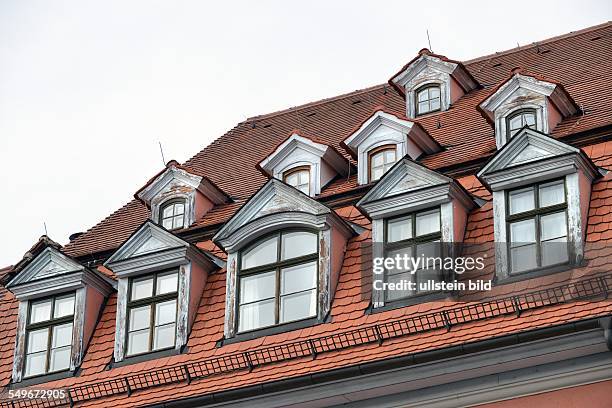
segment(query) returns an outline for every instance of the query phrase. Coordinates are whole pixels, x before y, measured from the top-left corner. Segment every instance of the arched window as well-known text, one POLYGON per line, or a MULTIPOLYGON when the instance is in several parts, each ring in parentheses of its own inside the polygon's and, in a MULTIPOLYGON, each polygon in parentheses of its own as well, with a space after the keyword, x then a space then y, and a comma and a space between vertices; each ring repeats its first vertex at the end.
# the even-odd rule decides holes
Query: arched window
POLYGON ((532 129, 536 129, 536 113, 535 109, 522 109, 513 113, 507 117, 507 130, 509 138, 513 137, 517 132, 525 126, 527 126, 532 129))
POLYGON ((416 115, 420 115, 425 114, 430 112, 439 111, 441 106, 440 86, 436 84, 428 84, 418 89, 415 93, 415 97, 416 115))
POLYGON ((283 176, 283 180, 288 184, 303 192, 308 195, 310 194, 310 170, 309 166, 301 166, 284 172, 283 176))
POLYGON ((240 252, 240 267, 238 289, 238 333, 300 320, 317 316, 318 234, 306 231, 281 231, 268 236, 240 252))
POLYGON ((368 165, 369 171, 369 183, 377 180, 393 166, 397 160, 396 147, 395 145, 385 145, 372 150, 368 155, 369 161, 368 165))
POLYGON ((160 212, 160 218, 159 222, 165 229, 171 230, 179 228, 183 228, 185 225, 185 200, 171 200, 166 203, 161 207, 160 212))

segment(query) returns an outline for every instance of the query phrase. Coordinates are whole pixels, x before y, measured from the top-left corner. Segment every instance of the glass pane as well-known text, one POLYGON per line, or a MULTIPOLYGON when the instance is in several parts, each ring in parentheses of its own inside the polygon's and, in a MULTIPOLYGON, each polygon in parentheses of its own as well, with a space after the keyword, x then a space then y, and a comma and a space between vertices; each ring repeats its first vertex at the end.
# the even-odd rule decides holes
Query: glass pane
POLYGON ((400 273, 409 271, 412 264, 409 260, 413 255, 413 246, 408 246, 403 248, 387 251, 386 257, 395 259, 399 254, 400 258, 400 263, 398 264, 395 262, 393 263, 394 267, 386 269, 388 275, 400 273), (404 263, 405 255, 407 260, 406 265, 404 263), (395 268, 396 265, 400 268, 395 268))
POLYGON ((542 262, 542 266, 546 266, 564 263, 568 261, 568 245, 565 237, 559 239, 543 242, 542 242, 541 246, 542 262))
POLYGON ((184 215, 181 215, 173 217, 173 222, 172 229, 182 228, 184 225, 184 215))
POLYGON ((25 371, 25 375, 26 377, 38 375, 45 373, 45 368, 47 356, 46 351, 41 353, 32 354, 26 356, 25 371))
POLYGON ((285 182, 290 185, 293 186, 297 185, 298 183, 298 176, 296 173, 292 173, 286 177, 285 182))
POLYGON ((565 237, 567 235, 566 220, 566 216, 565 211, 561 212, 543 216, 541 218, 541 240, 543 241, 561 237, 565 237))
MULTIPOLYGON (((390 301, 403 298, 408 297, 414 294, 414 292, 409 290, 407 285, 405 285, 405 288, 401 290, 397 289, 390 290, 388 289, 386 293, 386 298, 390 301)), ((387 276, 387 282, 390 283, 397 284, 403 281, 410 282, 415 280, 415 276, 409 272, 399 274, 387 276)))
POLYGON ((142 307, 130 309, 129 313, 129 331, 139 330, 150 327, 150 315, 151 305, 147 305, 142 307))
POLYGON ((240 277, 240 304, 249 303, 255 301, 275 297, 276 279, 276 273, 273 271, 249 276, 240 277))
POLYGON ((262 327, 270 326, 275 324, 274 307, 276 300, 272 299, 240 306, 239 315, 239 331, 247 331, 262 327))
POLYGON ((154 330, 153 349, 156 350, 173 347, 175 344, 175 339, 176 335, 175 324, 163 325, 165 326, 156 327, 154 330))
POLYGON ((155 326, 157 326, 176 322, 176 300, 172 300, 165 302, 156 304, 155 326))
POLYGON ((520 129, 522 126, 522 119, 521 115, 518 115, 510 119, 509 123, 510 125, 510 129, 513 130, 520 129))
POLYGON ((524 114, 524 124, 530 127, 534 127, 535 125, 535 115, 532 113, 528 113, 524 114))
POLYGON ((305 170, 298 172, 299 178, 299 182, 300 184, 304 184, 309 182, 309 171, 305 170))
POLYGON ((535 208, 534 195, 533 188, 529 187, 531 188, 521 190, 513 191, 509 193, 509 198, 510 214, 515 214, 531 210, 535 208))
POLYGON ((172 230, 173 228, 173 219, 171 218, 167 218, 169 219, 164 219, 162 224, 164 228, 168 230, 172 230))
POLYGON ((431 87, 433 88, 429 88, 430 99, 434 99, 439 98, 440 94, 440 89, 437 87, 431 87))
POLYGON ((518 245, 512 245, 515 246, 520 246, 521 244, 535 242, 535 219, 529 219, 527 220, 521 221, 510 224, 511 238, 511 242, 518 245))
POLYGON ((440 108, 440 99, 438 98, 431 100, 430 104, 430 108, 432 111, 441 109, 440 108))
POLYGON ((396 159, 396 153, 395 149, 391 149, 384 151, 384 160, 386 164, 394 163, 396 159))
POLYGON ((428 102, 420 102, 418 105, 418 113, 425 113, 429 111, 429 106, 428 102))
POLYGON ((150 334, 149 329, 133 332, 128 334, 128 349, 127 354, 132 355, 147 352, 149 351, 149 336, 150 334))
POLYGON ((51 316, 51 300, 45 300, 47 301, 32 302, 30 312, 30 323, 35 323, 50 320, 51 316))
POLYGON ((172 205, 168 205, 163 209, 163 213, 162 218, 168 218, 172 216, 173 214, 174 206, 172 205))
POLYGON ((524 271, 536 268, 537 267, 536 252, 536 244, 531 245, 516 247, 511 249, 511 272, 517 272, 524 271))
POLYGON ((416 235, 419 236, 431 233, 440 231, 440 219, 439 210, 437 209, 432 211, 416 214, 416 235))
POLYGON ((398 218, 387 221, 387 242, 394 242, 406 239, 412 238, 412 215, 407 217, 398 218))
POLYGON ((281 259, 284 260, 290 259, 305 255, 317 253, 317 247, 318 235, 313 233, 301 231, 303 232, 298 232, 284 233, 282 236, 282 255, 281 259))
POLYGON ((184 214, 184 207, 185 207, 183 203, 176 203, 178 204, 174 204, 174 215, 177 215, 184 214))
POLYGON ((298 265, 287 268, 281 270, 281 294, 283 295, 303 291, 309 289, 316 288, 317 266, 316 261, 305 264, 298 265))
POLYGON ((63 297, 59 297, 55 299, 54 312, 54 318, 57 318, 72 315, 74 312, 74 295, 73 294, 63 297))
POLYGON ((150 278, 136 280, 132 280, 131 296, 131 300, 136 300, 153 296, 153 277, 148 277, 150 278))
POLYGON ((418 94, 418 101, 420 102, 425 101, 429 99, 428 94, 428 89, 427 89, 420 91, 418 94))
POLYGON ((309 188, 309 184, 302 184, 298 186, 297 185, 297 189, 304 193, 308 195, 310 193, 309 188))
POLYGON ((70 359, 71 347, 63 347, 62 348, 51 350, 50 359, 50 366, 49 371, 57 371, 69 369, 70 365, 70 359))
POLYGON ((539 193, 540 207, 546 207, 565 202, 565 197, 564 182, 559 182, 544 184, 539 187, 539 193))
POLYGON ((48 343, 48 328, 44 328, 38 330, 30 331, 28 335, 27 353, 31 353, 43 351, 47 349, 48 343))
POLYGON ((242 257, 242 269, 245 269, 276 262, 277 260, 277 254, 278 236, 275 235, 252 247, 243 252, 242 257))
POLYGON ((281 297, 280 323, 288 322, 302 319, 315 316, 316 314, 316 290, 314 290, 288 295, 281 297))
POLYGON ((379 179, 384 173, 384 171, 382 167, 378 167, 376 168, 372 168, 372 170, 371 181, 375 181, 379 179))
POLYGON ((65 324, 53 327, 52 339, 51 348, 57 348, 65 346, 70 346, 72 342, 72 335, 73 327, 72 323, 67 323, 69 324, 65 324))
POLYGON ((379 167, 383 165, 384 163, 384 151, 380 151, 382 152, 378 152, 372 155, 371 160, 371 165, 374 167, 379 167))
POLYGON ((169 274, 157 275, 157 283, 156 292, 159 296, 159 294, 163 294, 175 292, 177 291, 178 283, 178 273, 174 272, 169 274))

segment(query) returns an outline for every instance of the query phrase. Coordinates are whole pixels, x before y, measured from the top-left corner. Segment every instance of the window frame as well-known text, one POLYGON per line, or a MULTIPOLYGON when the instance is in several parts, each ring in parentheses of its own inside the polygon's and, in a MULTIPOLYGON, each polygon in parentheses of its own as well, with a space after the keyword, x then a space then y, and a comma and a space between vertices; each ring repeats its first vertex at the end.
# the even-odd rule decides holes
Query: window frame
POLYGON ((565 178, 556 178, 558 179, 546 180, 506 190, 505 192, 505 217, 508 265, 508 277, 517 276, 534 272, 544 269, 555 268, 560 266, 569 264, 571 258, 569 234, 568 207, 568 197, 567 184, 565 178), (540 221, 543 216, 561 212, 562 210, 565 214, 567 255, 568 261, 542 266, 541 249, 542 244, 541 239, 542 234, 540 221), (514 223, 533 219, 535 224, 535 229, 534 233, 535 237, 536 253, 536 267, 516 272, 512 270, 512 255, 511 224, 514 223), (510 214, 510 194, 515 191, 524 190, 530 187, 534 193, 534 209, 515 214, 510 214), (564 202, 546 207, 540 208, 540 186, 556 182, 561 182, 564 190, 564 202))
POLYGON ((176 332, 178 321, 178 310, 179 302, 178 295, 180 283, 180 270, 172 268, 144 275, 129 277, 127 291, 126 314, 124 346, 125 354, 125 359, 168 350, 174 349, 177 343, 176 332), (157 304, 166 302, 174 299, 176 308, 175 317, 175 329, 173 339, 173 345, 168 347, 153 350, 155 324, 156 306, 157 304), (130 312, 132 309, 141 307, 150 305, 149 335, 148 350, 140 353, 129 354, 130 312), (177 276, 177 287, 176 291, 159 295, 155 295, 157 287, 157 276, 162 275, 170 274, 174 272, 177 276), (152 296, 136 300, 132 300, 132 289, 134 280, 146 280, 150 278, 154 279, 153 280, 152 296))
MULTIPOLYGON (((311 166, 307 165, 301 165, 303 166, 298 166, 290 169, 283 172, 282 175, 283 182, 284 182, 289 185, 291 185, 287 182, 287 178, 292 175, 296 173, 299 173, 304 171, 308 173, 308 193, 304 193, 310 196, 311 187, 311 183, 312 179, 311 174, 311 166)), ((298 187, 294 186, 292 186, 300 191, 298 187)))
POLYGON ((242 267, 242 258, 245 251, 256 246, 255 241, 251 243, 238 251, 237 262, 238 267, 235 302, 235 319, 236 335, 239 336, 273 328, 291 325, 301 322, 310 320, 317 317, 319 312, 319 304, 318 299, 320 291, 319 278, 319 268, 320 246, 318 230, 306 228, 287 228, 270 233, 257 238, 258 244, 276 235, 278 240, 276 252, 277 253, 276 262, 244 269, 242 267), (301 319, 280 323, 281 277, 281 270, 292 266, 303 265, 315 261, 316 286, 315 305, 316 307, 315 314, 301 319), (255 328, 248 330, 240 330, 239 324, 240 320, 241 305, 240 301, 241 295, 241 279, 246 276, 253 276, 271 271, 275 271, 274 315, 274 324, 255 328), (287 260, 281 260, 282 250, 282 235, 295 232, 304 232, 311 233, 317 237, 317 245, 316 252, 287 260))
POLYGON ((529 107, 523 107, 525 108, 520 108, 506 115, 505 119, 506 129, 506 142, 510 140, 510 139, 517 134, 515 132, 514 136, 510 127, 510 121, 518 116, 526 115, 524 114, 528 113, 532 114, 534 118, 534 123, 533 127, 525 125, 518 129, 513 129, 518 131, 519 130, 526 126, 533 130, 538 130, 538 120, 537 109, 529 107))
MULTIPOLYGON (((368 184, 379 180, 383 177, 385 173, 379 178, 376 180, 372 180, 372 175, 373 171, 372 164, 372 160, 373 156, 382 152, 389 150, 393 150, 395 154, 395 160, 393 165, 398 162, 398 158, 397 145, 395 144, 385 144, 374 148, 368 151, 368 184)), ((384 162, 383 165, 384 168, 384 162)))
POLYGON ((71 291, 29 300, 27 307, 27 312, 25 328, 25 335, 22 374, 22 380, 35 378, 58 373, 70 371, 70 366, 65 369, 50 371, 50 364, 52 345, 52 333, 54 327, 63 325, 68 323, 72 323, 72 329, 70 341, 70 354, 72 357, 73 342, 75 322, 76 295, 76 291, 71 291), (45 369, 43 373, 32 375, 26 375, 29 339, 29 332, 47 328, 47 343, 46 350, 45 369), (42 303, 51 299, 51 304, 50 319, 45 321, 34 323, 30 323, 33 303, 42 303), (57 318, 53 318, 56 299, 70 296, 71 294, 73 298, 73 314, 57 318))
MULTIPOLYGON (((442 109, 442 92, 441 85, 437 83, 429 83, 415 89, 414 94, 415 113, 415 117, 435 112, 440 112, 442 109), (425 112, 419 112, 419 94, 425 91, 428 91, 428 96, 429 98, 429 90, 433 88, 438 89, 439 97, 438 95, 439 103, 439 107, 436 109, 432 109, 425 112)), ((428 98, 426 101, 431 109, 431 104, 432 99, 428 98)))
MULTIPOLYGON (((411 247, 415 253, 419 244, 433 243, 437 240, 442 244, 442 214, 441 207, 437 206, 394 216, 383 219, 383 256, 387 257, 388 252, 395 250, 411 247), (416 218, 418 214, 427 213, 435 210, 438 210, 439 226, 439 231, 419 236, 416 235, 416 218), (411 238, 392 242, 388 242, 389 222, 401 218, 406 218, 411 217, 411 238)), ((395 299, 388 299, 388 291, 384 290, 384 301, 385 305, 403 301, 429 295, 436 292, 425 292, 419 293, 418 288, 415 292, 409 296, 402 297, 395 299)), ((385 267, 384 274, 384 282, 388 282, 388 271, 385 267)), ((443 271, 439 271, 441 279, 444 275, 443 271)))
POLYGON ((172 198, 162 203, 159 207, 158 224, 165 228, 164 225, 164 219, 174 219, 178 215, 175 215, 173 209, 173 215, 167 218, 164 218, 163 214, 165 209, 168 207, 173 206, 177 204, 183 204, 183 212, 182 216, 183 220, 182 225, 183 226, 167 229, 171 231, 174 230, 183 229, 187 227, 186 223, 187 207, 187 200, 183 198, 172 198))

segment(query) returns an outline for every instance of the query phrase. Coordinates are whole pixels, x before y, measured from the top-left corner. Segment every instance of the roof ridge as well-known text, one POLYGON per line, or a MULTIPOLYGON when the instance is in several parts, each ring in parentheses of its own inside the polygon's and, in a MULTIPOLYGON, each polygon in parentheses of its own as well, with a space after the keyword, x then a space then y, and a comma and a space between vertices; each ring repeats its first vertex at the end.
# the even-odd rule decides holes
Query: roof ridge
POLYGON ((547 44, 564 39, 569 38, 606 27, 612 25, 612 21, 607 21, 607 22, 577 30, 544 39, 545 40, 535 41, 529 44, 497 52, 495 52, 468 60, 462 61, 465 65, 483 61, 497 56, 506 55, 532 48, 539 46, 543 44, 547 44))
POLYGON ((288 108, 280 110, 265 114, 253 116, 246 119, 245 122, 256 120, 261 120, 291 112, 308 108, 316 106, 338 100, 344 99, 353 96, 365 93, 370 92, 383 87, 387 85, 385 82, 381 84, 375 85, 353 91, 330 97, 314 101, 288 108))

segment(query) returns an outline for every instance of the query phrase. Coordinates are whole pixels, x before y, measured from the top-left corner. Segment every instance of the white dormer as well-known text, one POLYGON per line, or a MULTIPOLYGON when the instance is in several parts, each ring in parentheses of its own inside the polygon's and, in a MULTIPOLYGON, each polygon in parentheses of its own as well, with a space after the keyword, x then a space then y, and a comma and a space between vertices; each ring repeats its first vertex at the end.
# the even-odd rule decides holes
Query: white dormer
POLYGON ((478 87, 478 83, 460 62, 451 60, 443 56, 434 54, 426 49, 422 49, 417 57, 406 65, 390 79, 389 83, 405 96, 406 104, 406 113, 408 117, 413 118, 420 115, 436 111, 443 111, 448 110, 451 104, 470 91, 478 87))
POLYGON ((136 198, 144 202, 150 209, 151 219, 169 230, 185 228, 191 225, 216 205, 224 203, 229 201, 229 197, 207 178, 190 173, 187 169, 172 160, 166 165, 166 169, 159 173, 135 194, 136 198))
POLYGON ((349 169, 349 164, 337 150, 327 144, 316 142, 297 133, 294 133, 282 143, 267 157, 258 164, 258 168, 267 175, 283 181, 310 196, 319 194, 322 188, 337 175, 345 176, 349 169))
POLYGON ((400 118, 392 114, 379 110, 368 119, 352 134, 346 139, 342 143, 358 161, 358 184, 366 184, 377 180, 399 160, 407 155, 414 160, 425 154, 435 153, 441 150, 440 145, 418 124, 409 120, 400 118))
POLYGON ((578 109, 574 101, 560 84, 543 80, 534 76, 530 76, 515 72, 510 78, 499 86, 492 94, 479 104, 479 109, 483 114, 495 127, 496 142, 499 149, 523 127, 527 127, 546 134, 550 133, 561 120, 576 113, 578 109))
POLYGON ((98 316, 106 298, 112 292, 114 283, 99 272, 85 267, 62 252, 61 247, 44 236, 35 247, 16 268, 18 272, 6 286, 15 296, 19 302, 19 307, 15 348, 13 362, 13 382, 48 374, 52 378, 73 373, 80 365, 96 324, 98 316))

